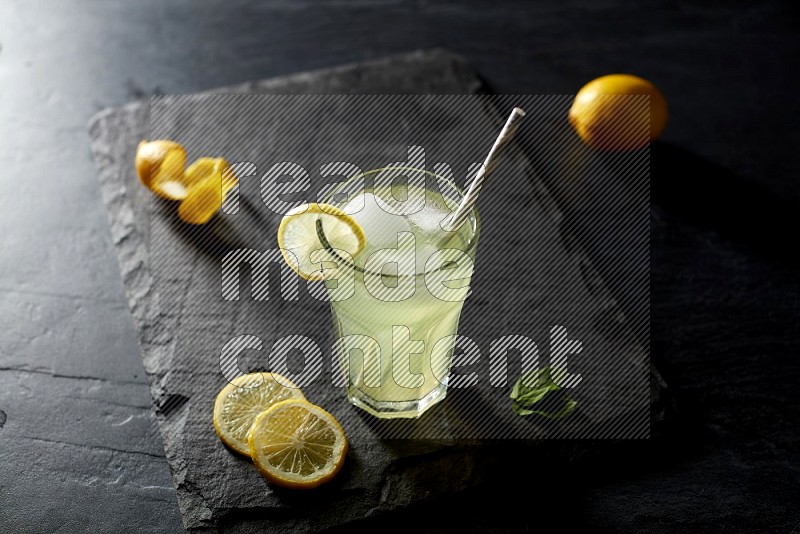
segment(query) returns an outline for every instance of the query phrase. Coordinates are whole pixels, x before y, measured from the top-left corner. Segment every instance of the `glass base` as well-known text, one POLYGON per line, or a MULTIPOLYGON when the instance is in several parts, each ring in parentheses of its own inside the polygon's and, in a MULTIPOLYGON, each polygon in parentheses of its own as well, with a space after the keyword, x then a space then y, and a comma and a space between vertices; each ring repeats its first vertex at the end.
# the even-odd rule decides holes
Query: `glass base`
POLYGON ((368 396, 363 392, 352 386, 348 390, 348 397, 351 403, 374 416, 383 419, 408 418, 418 418, 426 411, 445 398, 448 384, 444 383, 439 385, 424 397, 422 399, 406 401, 378 401, 368 396))

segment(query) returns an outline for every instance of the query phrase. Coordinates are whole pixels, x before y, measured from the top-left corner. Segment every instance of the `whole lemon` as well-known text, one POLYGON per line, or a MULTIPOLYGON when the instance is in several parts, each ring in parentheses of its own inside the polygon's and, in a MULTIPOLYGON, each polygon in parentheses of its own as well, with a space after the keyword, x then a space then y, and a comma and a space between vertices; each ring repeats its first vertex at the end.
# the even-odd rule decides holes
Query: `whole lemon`
POLYGON ((591 147, 603 150, 616 151, 634 150, 642 147, 658 137, 665 128, 668 117, 668 108, 665 98, 651 82, 637 76, 626 74, 612 74, 597 78, 586 84, 577 94, 569 112, 569 121, 583 141, 591 147), (631 95, 649 95, 649 107, 645 98, 623 98, 631 95))

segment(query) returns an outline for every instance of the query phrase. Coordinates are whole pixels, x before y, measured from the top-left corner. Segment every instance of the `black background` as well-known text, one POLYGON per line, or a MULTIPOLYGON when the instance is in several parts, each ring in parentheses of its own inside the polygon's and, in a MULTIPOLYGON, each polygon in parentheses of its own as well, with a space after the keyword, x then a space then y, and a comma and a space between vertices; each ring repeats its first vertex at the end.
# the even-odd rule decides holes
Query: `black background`
MULTIPOLYGON (((57 1, 5 0, 0 11, 0 323, 0 530, 179 531, 180 520, 162 448, 150 420, 149 396, 88 147, 87 120, 97 110, 153 94, 188 92, 421 48, 444 47, 463 55, 498 93, 570 94, 596 75, 627 71, 653 80, 670 103, 670 122, 661 142, 652 147, 651 356, 671 387, 679 418, 660 439, 616 447, 601 461, 582 461, 566 472, 548 468, 547 458, 521 455, 513 460, 531 466, 524 478, 509 476, 509 487, 474 492, 429 507, 439 518, 429 528, 513 531, 575 526, 607 531, 795 531, 800 525, 800 335, 796 253, 800 180, 797 82, 800 51, 800 12, 793 2, 676 1, 644 3, 624 1, 493 2, 307 1, 57 1)), ((420 516, 404 513, 365 526, 415 527, 420 516)))

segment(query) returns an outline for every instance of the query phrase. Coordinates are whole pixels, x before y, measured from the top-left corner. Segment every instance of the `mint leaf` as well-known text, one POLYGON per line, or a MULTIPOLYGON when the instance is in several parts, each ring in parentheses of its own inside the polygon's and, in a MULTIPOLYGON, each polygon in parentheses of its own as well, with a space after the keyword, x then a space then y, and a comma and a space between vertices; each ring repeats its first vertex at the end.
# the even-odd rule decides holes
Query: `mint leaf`
POLYGON ((574 410, 577 405, 577 401, 564 396, 565 403, 563 408, 557 412, 553 413, 540 409, 532 409, 536 403, 540 402, 550 393, 561 389, 557 383, 564 374, 563 370, 545 367, 540 369, 526 372, 519 378, 512 389, 510 396, 512 400, 512 408, 519 416, 538 415, 552 419, 558 419, 566 416, 574 410))
POLYGON ((523 416, 535 414, 550 419, 559 419, 567 416, 577 407, 577 401, 566 397, 564 408, 556 413, 551 413, 541 410, 533 410, 520 407, 516 405, 511 406, 518 415, 523 416))
POLYGON ((549 392, 561 389, 556 383, 553 375, 559 376, 563 373, 559 371, 554 371, 548 367, 536 370, 529 371, 522 375, 513 388, 510 397, 518 403, 523 404, 532 404, 542 399, 549 392))

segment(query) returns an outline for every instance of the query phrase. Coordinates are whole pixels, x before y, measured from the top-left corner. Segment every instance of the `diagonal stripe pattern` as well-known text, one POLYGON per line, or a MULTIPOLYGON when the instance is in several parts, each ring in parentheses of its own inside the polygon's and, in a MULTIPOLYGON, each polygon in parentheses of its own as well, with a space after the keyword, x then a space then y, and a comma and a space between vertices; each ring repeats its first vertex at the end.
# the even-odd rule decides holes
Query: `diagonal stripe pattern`
MULTIPOLYGON (((215 95, 158 96, 151 103, 151 138, 175 139, 187 147, 189 163, 199 156, 221 156, 232 162, 241 183, 227 198, 222 211, 206 226, 189 227, 177 221, 171 205, 154 201, 150 232, 151 267, 157 294, 146 313, 156 327, 149 333, 150 343, 161 351, 164 368, 158 379, 164 394, 158 410, 164 416, 185 410, 202 416, 204 399, 210 399, 233 376, 255 370, 277 371, 301 386, 308 399, 323 406, 343 422, 352 439, 397 438, 528 438, 641 439, 649 436, 649 151, 599 152, 583 145, 565 121, 572 96, 266 95, 215 95), (366 339, 347 347, 339 339, 325 297, 325 283, 300 280, 282 260, 274 236, 282 215, 297 204, 323 200, 336 185, 357 173, 403 162, 424 167, 457 183, 461 189, 476 172, 510 108, 524 107, 527 119, 487 183, 478 203, 482 237, 456 339, 443 342, 434 359, 441 375, 456 343, 456 374, 451 374, 447 398, 418 420, 385 422, 354 415, 345 391, 360 368, 363 382, 377 383, 387 370, 380 365, 394 349, 408 369, 421 342, 407 333, 407 325, 394 325, 398 347, 376 347, 366 339), (579 403, 575 414, 563 419, 519 417, 510 408, 509 390, 525 370, 554 363, 567 367, 572 378, 562 386, 579 403), (340 353, 348 352, 350 368, 342 372, 340 353)), ((625 114, 640 119, 650 111, 648 97, 616 97, 625 114)), ((404 292, 384 285, 378 277, 368 289, 375 298, 388 302, 404 292)), ((648 132, 626 132, 621 142, 634 143, 648 132)), ((397 269, 415 271, 415 261, 401 260, 397 269)), ((420 374, 400 377, 415 388, 420 374)), ((398 235, 398 246, 408 248, 408 241, 398 235)))

